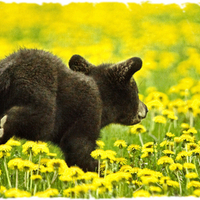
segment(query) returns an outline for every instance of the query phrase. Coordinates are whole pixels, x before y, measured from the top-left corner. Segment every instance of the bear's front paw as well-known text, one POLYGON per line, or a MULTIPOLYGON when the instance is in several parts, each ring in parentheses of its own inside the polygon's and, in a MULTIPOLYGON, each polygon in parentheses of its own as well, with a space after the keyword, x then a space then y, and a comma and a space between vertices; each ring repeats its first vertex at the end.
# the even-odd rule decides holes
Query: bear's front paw
POLYGON ((0 128, 0 138, 3 137, 4 131, 4 129, 2 128, 0 128))
MULTIPOLYGON (((7 119, 7 115, 6 115, 2 117, 0 121, 0 126, 2 129, 7 119)), ((0 135, 0 137, 1 137, 1 136, 0 135)))

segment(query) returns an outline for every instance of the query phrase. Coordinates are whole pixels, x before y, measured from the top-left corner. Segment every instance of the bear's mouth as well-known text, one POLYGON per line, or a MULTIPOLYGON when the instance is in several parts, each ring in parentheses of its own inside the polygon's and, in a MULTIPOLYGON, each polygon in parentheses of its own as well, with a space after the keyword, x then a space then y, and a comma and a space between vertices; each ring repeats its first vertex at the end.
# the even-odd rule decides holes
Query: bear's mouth
POLYGON ((148 110, 148 109, 145 104, 140 101, 139 103, 139 107, 137 115, 138 116, 134 119, 133 119, 132 123, 135 124, 139 123, 143 120, 142 119, 146 118, 146 117, 148 110))

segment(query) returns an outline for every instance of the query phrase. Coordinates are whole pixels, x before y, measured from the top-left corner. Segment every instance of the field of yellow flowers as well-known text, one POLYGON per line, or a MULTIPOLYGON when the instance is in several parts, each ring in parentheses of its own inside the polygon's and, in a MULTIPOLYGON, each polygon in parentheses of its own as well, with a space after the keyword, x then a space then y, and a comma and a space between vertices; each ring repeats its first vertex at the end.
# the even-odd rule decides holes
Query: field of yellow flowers
POLYGON ((10 139, 6 144, 0 146, 0 197, 29 197, 33 196, 42 197, 102 198, 166 196, 200 196, 200 47, 200 5, 188 3, 182 8, 175 4, 168 5, 144 3, 140 4, 132 3, 125 4, 121 3, 73 3, 63 6, 51 3, 42 5, 23 3, 19 4, 13 3, 11 4, 0 2, 1 19, 0 24, 0 60, 19 48, 35 48, 48 50, 62 58, 66 65, 72 54, 80 54, 92 63, 97 64, 104 62, 118 62, 133 56, 140 56, 143 61, 143 69, 136 74, 135 78, 139 87, 140 99, 144 101, 148 107, 149 111, 147 118, 140 124, 129 127, 113 124, 101 130, 101 136, 97 142, 97 148, 90 155, 100 163, 97 172, 84 172, 76 166, 68 168, 63 159, 60 149, 48 143, 19 140, 15 138, 10 139))

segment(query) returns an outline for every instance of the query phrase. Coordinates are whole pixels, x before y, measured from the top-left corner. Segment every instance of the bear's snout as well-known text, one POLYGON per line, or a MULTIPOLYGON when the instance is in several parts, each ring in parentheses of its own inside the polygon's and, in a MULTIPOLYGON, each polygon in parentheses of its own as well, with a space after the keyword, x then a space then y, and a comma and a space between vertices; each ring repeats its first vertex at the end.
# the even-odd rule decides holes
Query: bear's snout
POLYGON ((147 106, 143 103, 144 102, 139 101, 138 114, 138 118, 140 119, 144 119, 146 117, 148 110, 147 106))

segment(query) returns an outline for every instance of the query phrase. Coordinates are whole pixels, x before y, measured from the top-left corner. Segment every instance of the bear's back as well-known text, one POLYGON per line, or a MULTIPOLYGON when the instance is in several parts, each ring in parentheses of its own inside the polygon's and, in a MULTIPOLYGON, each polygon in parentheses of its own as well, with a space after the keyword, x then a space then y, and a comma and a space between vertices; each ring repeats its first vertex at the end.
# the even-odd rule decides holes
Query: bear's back
POLYGON ((21 49, 0 61, 0 103, 5 106, 0 108, 0 113, 12 106, 17 105, 33 103, 37 103, 37 101, 46 101, 52 97, 56 97, 57 93, 59 77, 62 74, 68 74, 75 73, 64 65, 62 61, 57 57, 50 53, 42 50, 32 49, 21 49), (6 104, 3 99, 7 99, 6 104))
POLYGON ((59 58, 48 52, 42 51, 44 50, 28 49, 22 49, 17 52, 11 55, 5 59, 0 62, 1 70, 2 73, 9 73, 11 80, 13 83, 17 80, 18 82, 21 81, 31 82, 33 85, 36 84, 42 85, 50 88, 54 87, 54 84, 56 84, 57 80, 58 71, 67 70, 69 71, 59 58))

